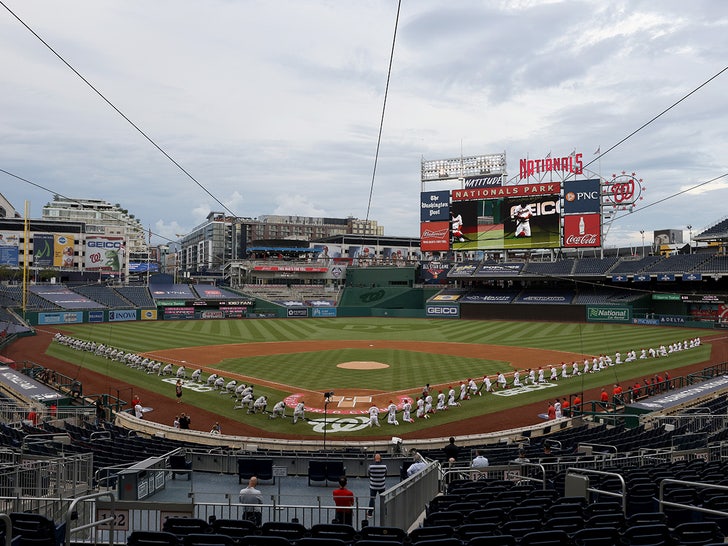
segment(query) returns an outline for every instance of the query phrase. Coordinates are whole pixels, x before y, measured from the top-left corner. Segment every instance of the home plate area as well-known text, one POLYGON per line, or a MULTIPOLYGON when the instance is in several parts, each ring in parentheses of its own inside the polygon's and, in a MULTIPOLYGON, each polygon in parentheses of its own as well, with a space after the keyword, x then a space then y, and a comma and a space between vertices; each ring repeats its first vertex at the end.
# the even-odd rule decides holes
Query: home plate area
POLYGON ((355 409, 359 405, 365 405, 368 409, 371 405, 373 400, 371 396, 339 396, 335 395, 331 398, 331 402, 335 403, 337 408, 346 409, 355 409))

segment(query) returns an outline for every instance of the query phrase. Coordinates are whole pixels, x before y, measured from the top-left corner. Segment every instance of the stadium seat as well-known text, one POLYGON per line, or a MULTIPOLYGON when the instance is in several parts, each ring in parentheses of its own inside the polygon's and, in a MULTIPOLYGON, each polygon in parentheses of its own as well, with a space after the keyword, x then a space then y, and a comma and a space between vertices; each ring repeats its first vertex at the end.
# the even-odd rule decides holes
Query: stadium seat
POLYGON ((485 536, 498 534, 498 524, 494 523, 467 523, 459 526, 455 531, 455 535, 464 543, 473 538, 480 536, 485 536))
POLYGON ((182 542, 182 546, 234 546, 235 542, 232 537, 222 534, 207 533, 199 534, 193 533, 184 536, 182 542))
POLYGON ((402 542, 406 539, 407 535, 406 531, 398 527, 376 526, 364 526, 359 532, 361 539, 372 540, 389 540, 402 542))
POLYGON ((520 546, 563 546, 569 544, 570 542, 569 536, 566 531, 560 530, 545 530, 543 531, 530 532, 523 536, 520 541, 520 546))
POLYGON ((212 532, 212 528, 205 520, 197 518, 171 517, 165 520, 162 527, 163 531, 171 533, 178 537, 182 537, 189 534, 203 534, 212 532))
POLYGON ((215 519, 212 523, 212 529, 214 533, 223 534, 231 537, 237 541, 246 536, 257 533, 258 529, 254 522, 242 519, 215 519))
POLYGON ((248 535, 240 539, 239 544, 241 546, 292 546, 292 543, 287 538, 279 536, 269 535, 248 535))
POLYGON ((446 510, 444 511, 432 512, 425 517, 423 524, 426 527, 430 527, 444 525, 448 525, 454 528, 462 524, 464 519, 463 512, 452 510, 446 510))
POLYGON ((716 522, 704 521, 706 522, 690 522, 677 525, 673 530, 673 535, 680 546, 702 545, 708 543, 723 542, 725 537, 719 526, 716 522))
POLYGON ((423 541, 429 541, 437 539, 444 539, 454 537, 454 530, 452 526, 446 525, 439 525, 441 526, 421 527, 413 529, 408 535, 409 543, 416 544, 423 541))
POLYGON ((127 538, 127 546, 179 546, 178 538, 174 534, 162 531, 133 531, 127 538))
POLYGON ((466 544, 466 546, 517 546, 517 541, 515 537, 511 535, 491 535, 489 536, 485 536, 475 537, 469 540, 466 544))
POLYGON ((310 531, 311 538, 327 538, 338 539, 348 544, 354 541, 357 533, 352 525, 342 524, 332 524, 325 523, 321 524, 315 524, 311 526, 310 531))
POLYGON ((574 546, 614 546, 621 543, 621 537, 620 530, 615 527, 586 527, 573 534, 572 538, 572 542, 574 546))
POLYGON ((263 523, 261 527, 261 535, 266 536, 275 536, 285 538, 293 542, 305 537, 309 532, 303 524, 294 522, 281 522, 269 521, 263 523))
POLYGON ((629 526, 623 533, 623 542, 631 546, 665 546, 671 544, 672 539, 668 525, 657 523, 655 524, 629 526))

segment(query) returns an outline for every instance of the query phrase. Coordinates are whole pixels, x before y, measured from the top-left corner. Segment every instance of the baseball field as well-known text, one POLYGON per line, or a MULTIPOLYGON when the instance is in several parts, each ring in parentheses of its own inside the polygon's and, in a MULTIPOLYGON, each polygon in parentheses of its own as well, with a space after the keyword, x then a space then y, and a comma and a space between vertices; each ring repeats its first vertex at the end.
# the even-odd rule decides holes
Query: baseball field
POLYGON ((424 437, 435 429, 444 436, 466 425, 469 433, 508 428, 516 417, 523 424, 538 422, 548 400, 583 393, 585 401, 596 398, 594 391, 618 383, 625 386, 665 371, 701 367, 714 359, 711 331, 632 325, 377 318, 333 319, 280 319, 106 323, 63 327, 64 334, 136 353, 186 369, 182 400, 176 404, 174 375, 160 376, 54 342, 48 344, 44 357, 65 374, 83 382, 85 395, 108 393, 130 401, 132 392, 142 396, 144 405, 153 409, 144 418, 167 424, 181 411, 193 416, 193 428, 203 431, 219 420, 225 434, 310 438, 326 432, 359 439, 392 436, 424 437), (473 377, 480 386, 484 375, 507 374, 543 366, 547 382, 517 389, 512 388, 461 401, 460 405, 408 424, 401 421, 401 409, 404 398, 416 399, 428 383, 434 394, 454 388, 459 395, 459 384, 473 377), (666 357, 642 359, 600 371, 548 382, 551 364, 561 370, 561 362, 570 363, 599 355, 674 344, 700 335, 704 342, 698 347, 675 352, 666 357), (271 419, 268 413, 249 414, 243 409, 234 409, 234 398, 204 384, 211 372, 240 383, 253 384, 255 396, 267 395, 269 408, 282 399, 286 401, 286 419, 271 419), (294 425, 291 419, 293 405, 305 400, 307 419, 294 425), (367 410, 374 404, 382 409, 379 428, 369 427, 367 410), (385 408, 392 400, 398 407, 398 426, 387 425, 385 408), (203 369, 202 382, 192 382, 189 377, 194 369, 203 369), (325 405, 323 392, 335 393, 325 405))

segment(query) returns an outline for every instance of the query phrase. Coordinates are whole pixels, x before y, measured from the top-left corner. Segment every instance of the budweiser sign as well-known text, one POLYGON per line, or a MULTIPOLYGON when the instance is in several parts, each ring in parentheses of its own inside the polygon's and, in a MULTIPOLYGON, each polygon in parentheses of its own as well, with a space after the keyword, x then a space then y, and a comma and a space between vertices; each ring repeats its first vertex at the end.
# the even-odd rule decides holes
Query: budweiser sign
POLYGON ((597 247, 601 246, 601 214, 577 214, 564 216, 563 246, 568 248, 591 247, 597 247))
POLYGON ((420 247, 423 252, 447 251, 450 247, 450 223, 446 221, 436 221, 432 222, 421 222, 420 238, 421 242, 420 247))

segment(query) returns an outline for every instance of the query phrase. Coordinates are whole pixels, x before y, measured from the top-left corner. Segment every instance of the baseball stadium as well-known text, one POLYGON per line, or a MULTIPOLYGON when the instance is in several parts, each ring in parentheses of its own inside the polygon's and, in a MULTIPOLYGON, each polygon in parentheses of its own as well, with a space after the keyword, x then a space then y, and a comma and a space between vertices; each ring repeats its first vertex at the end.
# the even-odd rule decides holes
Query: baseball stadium
MULTIPOLYGON (((251 244, 247 257, 225 267, 228 274, 215 283, 150 272, 137 284, 90 282, 67 275, 51 282, 29 282, 27 265, 17 261, 23 282, 2 284, 2 468, 0 498, 14 537, 37 544, 125 543, 133 545, 262 544, 288 545, 495 544, 707 544, 721 540, 728 529, 725 399, 728 350, 726 323, 728 220, 719 220, 680 246, 655 242, 637 249, 604 249, 606 221, 640 199, 640 181, 632 177, 505 184, 504 155, 422 162, 421 237, 416 242, 371 236, 327 238, 296 249, 251 244), (270 493, 255 506, 232 491, 246 481, 253 490, 259 481, 270 493), (346 487, 354 500, 343 507, 332 499, 331 486, 346 487), (429 189, 450 179, 458 181, 458 190, 429 189), (479 174, 464 176, 465 163, 479 174), (378 464, 382 482, 372 482, 378 464)), ((117 254, 107 267, 130 270, 117 238, 78 235, 74 254, 80 261, 104 247, 117 254)), ((24 240, 61 246, 73 237, 42 234, 42 225, 25 222, 24 240)))

